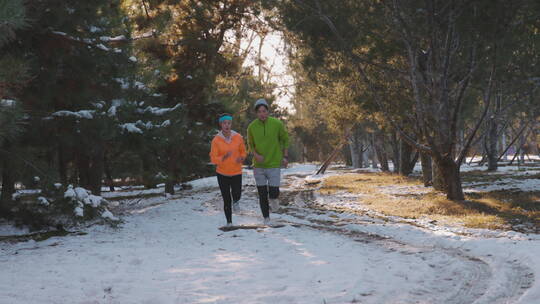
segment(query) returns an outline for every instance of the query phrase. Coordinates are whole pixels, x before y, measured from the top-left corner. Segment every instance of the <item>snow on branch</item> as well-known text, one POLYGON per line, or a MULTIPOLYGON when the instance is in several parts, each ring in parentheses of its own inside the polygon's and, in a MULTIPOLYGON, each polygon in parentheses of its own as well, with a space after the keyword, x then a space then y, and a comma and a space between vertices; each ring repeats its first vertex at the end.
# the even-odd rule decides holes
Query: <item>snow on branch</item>
POLYGON ((0 106, 5 107, 11 107, 15 106, 16 102, 15 100, 7 99, 0 99, 0 106))
POLYGON ((64 110, 60 111, 58 111, 51 114, 51 116, 56 117, 72 117, 80 119, 92 119, 94 118, 93 114, 96 112, 93 110, 81 110, 76 112, 64 110))
POLYGON ((137 127, 135 123, 125 123, 118 126, 123 130, 129 133, 136 133, 141 134, 144 132, 139 128, 137 127))
POLYGON ((143 113, 147 113, 149 112, 152 114, 159 116, 161 116, 168 113, 173 111, 181 107, 181 104, 177 104, 175 107, 171 108, 162 108, 149 106, 143 110, 142 111, 143 113))

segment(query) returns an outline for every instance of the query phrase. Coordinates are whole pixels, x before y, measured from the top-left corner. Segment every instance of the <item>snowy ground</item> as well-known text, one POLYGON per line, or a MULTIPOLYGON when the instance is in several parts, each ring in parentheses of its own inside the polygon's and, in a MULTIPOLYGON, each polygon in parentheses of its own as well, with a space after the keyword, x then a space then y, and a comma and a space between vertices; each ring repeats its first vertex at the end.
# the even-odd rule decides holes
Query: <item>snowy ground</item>
MULTIPOLYGON (((0 243, 0 303, 306 303, 540 303, 540 283, 535 278, 540 272, 540 236, 510 232, 464 229, 452 229, 430 225, 408 225, 398 219, 329 211, 332 207, 349 206, 359 198, 348 195, 325 197, 312 192, 316 185, 305 186, 305 177, 314 172, 315 166, 303 165, 286 170, 282 188, 283 212, 272 215, 273 221, 286 225, 281 228, 242 229, 226 232, 217 229, 225 223, 215 177, 192 181, 193 189, 181 191, 176 196, 147 198, 130 205, 120 205, 116 211, 123 214, 124 224, 117 229, 100 226, 85 229, 86 235, 51 238, 43 242, 0 243)), ((253 179, 250 171, 245 172, 241 214, 232 216, 236 225, 259 225, 261 220, 253 179)))

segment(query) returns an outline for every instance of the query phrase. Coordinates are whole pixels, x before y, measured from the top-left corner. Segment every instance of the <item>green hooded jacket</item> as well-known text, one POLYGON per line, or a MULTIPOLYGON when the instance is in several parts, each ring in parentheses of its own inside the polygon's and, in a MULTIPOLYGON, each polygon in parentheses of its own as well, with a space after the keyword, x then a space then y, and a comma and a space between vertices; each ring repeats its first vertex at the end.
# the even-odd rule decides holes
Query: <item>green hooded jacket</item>
POLYGON ((251 152, 255 151, 264 157, 264 161, 260 163, 253 158, 253 166, 259 168, 280 168, 284 149, 288 148, 289 144, 288 134, 283 123, 279 120, 272 117, 268 117, 265 122, 257 119, 250 123, 247 130, 248 134, 248 150, 251 152))

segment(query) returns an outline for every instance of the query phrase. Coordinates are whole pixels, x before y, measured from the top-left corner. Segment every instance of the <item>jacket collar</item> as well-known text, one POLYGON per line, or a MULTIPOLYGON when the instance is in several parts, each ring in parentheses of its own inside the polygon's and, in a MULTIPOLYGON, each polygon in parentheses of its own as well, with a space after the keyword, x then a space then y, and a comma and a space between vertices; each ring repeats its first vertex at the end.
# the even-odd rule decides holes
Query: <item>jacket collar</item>
POLYGON ((231 130, 231 134, 230 138, 228 138, 221 132, 223 131, 219 131, 217 135, 219 137, 220 137, 228 143, 230 143, 231 142, 233 137, 237 135, 235 134, 239 134, 233 130, 231 130))

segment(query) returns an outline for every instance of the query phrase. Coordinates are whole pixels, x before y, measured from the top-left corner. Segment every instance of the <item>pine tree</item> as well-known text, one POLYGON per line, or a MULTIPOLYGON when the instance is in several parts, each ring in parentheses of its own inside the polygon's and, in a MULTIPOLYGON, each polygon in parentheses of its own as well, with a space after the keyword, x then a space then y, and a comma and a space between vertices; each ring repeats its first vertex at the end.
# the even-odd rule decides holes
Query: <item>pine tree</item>
POLYGON ((20 103, 15 97, 16 93, 23 87, 28 80, 28 65, 24 58, 6 49, 6 46, 16 38, 16 31, 21 29, 27 26, 27 22, 25 8, 22 1, 0 0, 0 155, 2 159, 0 166, 2 170, 2 191, 0 197, 0 216, 5 215, 8 209, 5 205, 9 202, 14 191, 15 175, 13 147, 17 142, 21 132, 21 127, 22 115, 20 103))

